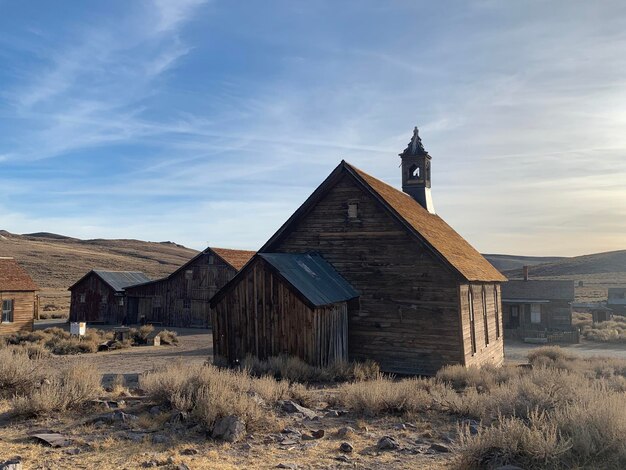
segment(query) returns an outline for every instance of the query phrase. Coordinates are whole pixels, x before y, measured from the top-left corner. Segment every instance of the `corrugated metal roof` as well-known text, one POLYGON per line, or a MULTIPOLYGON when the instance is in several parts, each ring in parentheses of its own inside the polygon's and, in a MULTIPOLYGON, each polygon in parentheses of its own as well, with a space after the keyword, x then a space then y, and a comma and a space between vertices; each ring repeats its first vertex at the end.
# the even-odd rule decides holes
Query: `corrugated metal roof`
POLYGON ((359 293, 327 262, 317 253, 299 254, 273 253, 261 253, 258 255, 275 269, 298 291, 315 306, 321 306, 349 300, 358 297, 359 293))
POLYGON ((118 271, 114 271, 92 270, 97 275, 117 292, 121 292, 127 287, 132 285, 151 281, 143 272, 118 271))

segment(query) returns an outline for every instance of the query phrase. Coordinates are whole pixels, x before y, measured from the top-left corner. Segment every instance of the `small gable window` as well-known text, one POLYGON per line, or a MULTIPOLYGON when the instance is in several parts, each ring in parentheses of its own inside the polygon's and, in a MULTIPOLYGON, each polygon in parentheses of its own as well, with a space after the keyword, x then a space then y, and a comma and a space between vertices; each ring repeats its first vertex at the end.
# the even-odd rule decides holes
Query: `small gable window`
POLYGON ((84 293, 80 293, 79 296, 79 302, 81 303, 85 303, 86 301, 86 294, 84 293))
POLYGON ((352 202, 348 204, 348 218, 351 219, 357 219, 358 217, 358 203, 354 202, 352 202))

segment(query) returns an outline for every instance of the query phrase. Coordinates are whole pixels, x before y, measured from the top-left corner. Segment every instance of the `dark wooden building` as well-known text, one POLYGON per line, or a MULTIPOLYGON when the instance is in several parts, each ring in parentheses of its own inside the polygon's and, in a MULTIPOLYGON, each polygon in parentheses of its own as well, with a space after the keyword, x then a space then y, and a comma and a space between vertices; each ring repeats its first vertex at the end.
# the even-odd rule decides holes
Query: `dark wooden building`
MULTIPOLYGON (((503 363, 500 283, 506 280, 486 259, 434 212, 430 191, 431 160, 421 143, 416 129, 408 148, 401 154, 403 188, 402 192, 343 161, 259 251, 260 256, 284 253, 299 255, 313 252, 320 256, 359 293, 358 301, 347 302, 348 332, 348 359, 353 360, 373 359, 387 372, 415 374, 433 374, 445 364, 478 365, 503 363)), ((233 359, 233 335, 241 335, 245 350, 237 353, 249 352, 257 337, 255 316, 259 310, 258 292, 250 294, 255 285, 246 266, 215 298, 214 335, 216 360, 233 359)), ((305 331, 315 317, 309 312, 300 314, 293 329, 305 331)), ((267 354, 285 350, 294 351, 287 343, 294 340, 286 335, 267 354)), ((286 300, 265 286, 266 297, 260 301, 272 304, 286 300)), ((336 326, 327 324, 321 334, 336 335, 336 326)), ((288 307, 278 312, 282 316, 296 315, 295 310, 288 307)), ((319 352, 297 354, 304 359, 319 357, 319 352)), ((323 341, 312 348, 327 347, 323 341)))
POLYGON ((358 292, 344 279, 319 255, 312 253, 305 254, 263 253, 255 256, 240 273, 237 280, 228 284, 213 299, 214 349, 230 362, 250 354, 264 359, 282 354, 297 356, 314 365, 325 366, 331 363, 348 360, 348 306, 350 301, 358 297, 358 292))
POLYGON ((611 309, 613 314, 618 315, 626 316, 626 287, 614 287, 608 289, 607 308, 611 309))
POLYGON ((252 251, 208 247, 168 276, 164 278, 125 288, 128 299, 128 320, 129 324, 146 323, 172 327, 198 327, 205 328, 210 325, 210 312, 209 301, 212 296, 233 277, 242 266, 254 255, 252 251))
POLYGON ((525 279, 517 280, 509 280, 502 288, 503 318, 505 331, 512 336, 523 336, 530 332, 540 330, 556 330, 567 331, 572 329, 572 309, 571 305, 575 299, 575 282, 570 280, 529 280, 526 269, 525 279))
POLYGON ((80 322, 110 324, 127 324, 126 309, 126 297, 125 288, 131 285, 149 281, 149 278, 140 272, 92 270, 70 287, 71 294, 70 313, 69 317, 71 322, 80 322))
POLYGON ((32 331, 37 300, 36 293, 39 289, 25 270, 11 257, 0 257, 0 305, 2 309, 0 320, 0 335, 9 334, 21 331, 32 331))

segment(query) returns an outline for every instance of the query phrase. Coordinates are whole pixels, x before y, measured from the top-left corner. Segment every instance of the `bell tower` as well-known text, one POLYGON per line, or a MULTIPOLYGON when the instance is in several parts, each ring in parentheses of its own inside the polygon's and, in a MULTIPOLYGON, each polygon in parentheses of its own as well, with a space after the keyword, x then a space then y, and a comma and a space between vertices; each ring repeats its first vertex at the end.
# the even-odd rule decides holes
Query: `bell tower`
POLYGON ((431 213, 435 213, 431 192, 431 157, 424 148, 418 132, 418 128, 414 127, 413 136, 407 148, 400 154, 402 171, 402 190, 413 198, 427 210, 431 213))

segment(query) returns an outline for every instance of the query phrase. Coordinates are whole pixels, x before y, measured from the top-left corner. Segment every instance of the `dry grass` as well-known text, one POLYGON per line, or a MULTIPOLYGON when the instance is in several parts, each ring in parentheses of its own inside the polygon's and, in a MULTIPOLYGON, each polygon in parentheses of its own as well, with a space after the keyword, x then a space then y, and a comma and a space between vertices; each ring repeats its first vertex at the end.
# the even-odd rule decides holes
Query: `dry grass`
POLYGON ((379 365, 372 361, 350 363, 346 362, 338 362, 328 367, 320 367, 312 366, 298 358, 293 356, 281 355, 262 360, 252 356, 247 356, 244 360, 242 365, 251 375, 260 376, 270 375, 279 380, 285 380, 302 383, 327 382, 361 381, 375 379, 380 375, 379 365))
POLYGON ((173 364, 141 376, 140 386, 155 402, 167 405, 176 410, 186 412, 207 429, 211 429, 217 420, 228 415, 235 415, 243 419, 248 430, 257 429, 261 427, 273 427, 275 419, 271 410, 278 400, 291 398, 291 386, 286 382, 280 382, 270 377, 253 378, 245 372, 222 370, 210 365, 185 367, 180 364, 173 364))
POLYGON ((574 313, 572 319, 572 325, 581 329, 581 335, 585 340, 594 342, 611 343, 626 344, 626 317, 614 315, 613 320, 597 323, 593 323, 591 314, 583 313, 574 313))
POLYGON ((46 371, 39 357, 35 355, 31 356, 26 348, 13 346, 0 349, 0 398, 7 398, 16 395, 26 394, 30 392, 40 385, 46 374, 46 371))
POLYGON ((66 355, 88 353, 92 353, 97 351, 99 345, 113 338, 113 333, 95 329, 87 329, 86 335, 81 338, 73 337, 69 332, 57 327, 52 327, 44 330, 16 333, 7 337, 6 340, 9 344, 21 345, 22 344, 33 344, 41 346, 54 354, 61 355, 66 355))

